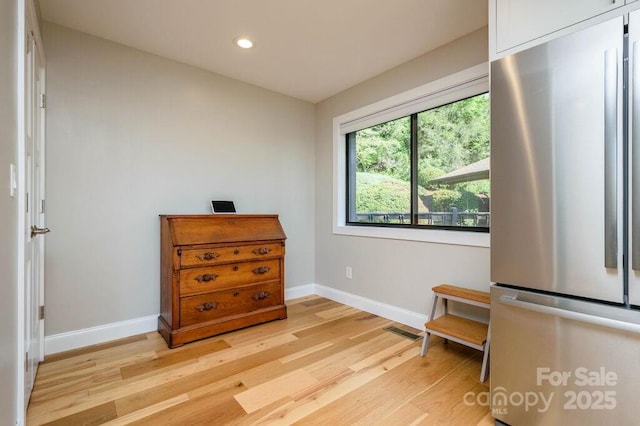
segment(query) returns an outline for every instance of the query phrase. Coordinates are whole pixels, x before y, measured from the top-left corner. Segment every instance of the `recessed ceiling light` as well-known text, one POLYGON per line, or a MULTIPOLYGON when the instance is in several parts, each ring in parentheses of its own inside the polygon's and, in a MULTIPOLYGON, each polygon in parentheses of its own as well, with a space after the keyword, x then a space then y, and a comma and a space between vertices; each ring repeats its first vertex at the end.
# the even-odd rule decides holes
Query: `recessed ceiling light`
POLYGON ((235 44, 239 47, 245 49, 249 49, 253 47, 254 46, 254 42, 249 39, 245 37, 238 37, 234 39, 234 44, 235 44))

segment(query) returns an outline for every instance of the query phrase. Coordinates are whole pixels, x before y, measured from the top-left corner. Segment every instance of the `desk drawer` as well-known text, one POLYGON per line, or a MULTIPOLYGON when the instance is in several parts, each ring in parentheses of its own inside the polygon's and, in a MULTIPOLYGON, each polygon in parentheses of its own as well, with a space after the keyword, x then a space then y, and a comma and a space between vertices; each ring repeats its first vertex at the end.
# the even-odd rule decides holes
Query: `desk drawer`
POLYGON ((182 251, 181 258, 181 265, 182 267, 211 265, 270 257, 278 257, 283 255, 284 251, 284 247, 280 244, 270 244, 243 245, 203 249, 186 249, 182 251))
POLYGON ((259 261, 234 263, 200 268, 185 269, 180 271, 180 295, 182 296, 221 290, 235 286, 268 281, 279 279, 281 275, 279 258, 259 261))
POLYGON ((237 289, 233 289, 195 296, 182 298, 180 302, 181 309, 180 326, 183 327, 204 322, 223 318, 228 316, 245 313, 272 306, 282 303, 281 287, 279 282, 273 282, 237 289))

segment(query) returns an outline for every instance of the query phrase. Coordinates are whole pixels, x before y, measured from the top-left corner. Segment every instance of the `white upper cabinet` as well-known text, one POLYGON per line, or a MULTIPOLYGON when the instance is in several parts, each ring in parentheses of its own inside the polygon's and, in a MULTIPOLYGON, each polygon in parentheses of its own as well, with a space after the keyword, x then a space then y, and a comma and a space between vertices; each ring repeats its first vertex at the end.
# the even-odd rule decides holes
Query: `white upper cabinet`
POLYGON ((494 0, 490 0, 490 19, 492 43, 491 50, 492 56, 500 55, 500 53, 548 35, 563 29, 619 8, 635 0, 494 0))

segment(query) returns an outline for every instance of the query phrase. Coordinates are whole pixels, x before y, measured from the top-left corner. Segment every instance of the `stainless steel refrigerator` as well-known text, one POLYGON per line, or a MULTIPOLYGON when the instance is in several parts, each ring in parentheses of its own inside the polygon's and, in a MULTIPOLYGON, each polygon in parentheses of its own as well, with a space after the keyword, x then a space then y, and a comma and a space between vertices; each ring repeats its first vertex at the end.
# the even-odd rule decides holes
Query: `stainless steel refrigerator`
POLYGON ((495 283, 491 289, 491 405, 493 417, 509 425, 640 424, 640 12, 634 12, 492 62, 491 67, 491 280, 495 283))

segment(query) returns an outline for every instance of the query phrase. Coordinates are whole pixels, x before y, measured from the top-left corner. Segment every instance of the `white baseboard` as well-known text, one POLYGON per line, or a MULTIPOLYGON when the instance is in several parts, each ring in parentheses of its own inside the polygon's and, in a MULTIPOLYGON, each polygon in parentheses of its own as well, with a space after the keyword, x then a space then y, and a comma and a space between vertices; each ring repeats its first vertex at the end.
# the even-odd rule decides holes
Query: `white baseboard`
POLYGON ((391 320, 420 330, 424 330, 424 325, 427 320, 427 315, 418 313, 370 299, 325 286, 316 284, 315 287, 315 294, 338 302, 391 320))
POLYGON ((287 300, 311 295, 318 295, 335 301, 394 321, 417 329, 422 330, 428 317, 426 314, 418 313, 374 300, 318 284, 310 284, 293 288, 286 290, 285 295, 287 300))
POLYGON ((316 294, 315 289, 317 284, 309 284, 305 285, 288 288, 285 288, 285 300, 288 300, 307 296, 316 294))
POLYGON ((68 332, 62 333, 45 337, 45 355, 66 351, 131 336, 138 334, 146 333, 157 330, 157 324, 158 314, 99 326, 68 332))
MULTIPOLYGON (((151 332, 157 330, 157 322, 158 314, 144 317, 53 335, 45 337, 45 355, 47 355, 102 343, 139 334, 151 332)), ((338 302, 391 320, 417 329, 422 330, 428 316, 418 313, 332 288, 317 284, 308 284, 285 289, 285 300, 288 300, 311 295, 318 295, 338 302)))

